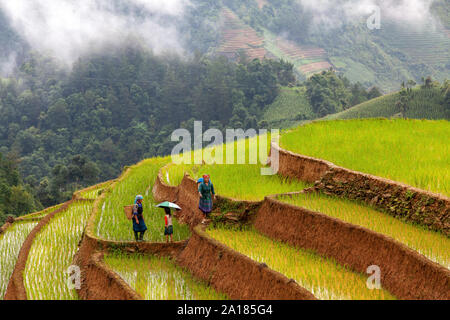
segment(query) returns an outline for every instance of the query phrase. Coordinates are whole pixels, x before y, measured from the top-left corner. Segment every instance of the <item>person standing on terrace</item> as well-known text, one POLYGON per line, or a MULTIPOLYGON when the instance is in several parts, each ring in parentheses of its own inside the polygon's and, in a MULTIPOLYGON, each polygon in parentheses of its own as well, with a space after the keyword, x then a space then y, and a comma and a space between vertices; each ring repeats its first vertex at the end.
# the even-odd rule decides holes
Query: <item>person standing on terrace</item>
POLYGON ((143 241, 145 232, 146 232, 147 228, 144 220, 143 213, 143 204, 142 206, 143 199, 143 195, 140 195, 136 196, 135 201, 133 208, 133 219, 132 217, 133 225, 133 229, 135 236, 136 241, 139 242, 143 241))
POLYGON ((169 235, 170 237, 170 242, 173 242, 173 227, 172 216, 170 208, 165 207, 165 229, 164 234, 166 237, 166 241, 168 244, 169 240, 169 235))
POLYGON ((199 196, 200 196, 199 204, 199 208, 205 215, 205 219, 201 222, 204 223, 206 218, 207 218, 209 213, 211 213, 213 205, 212 198, 216 199, 215 198, 215 194, 214 187, 210 181, 210 176, 208 175, 203 175, 203 180, 198 187, 199 196))

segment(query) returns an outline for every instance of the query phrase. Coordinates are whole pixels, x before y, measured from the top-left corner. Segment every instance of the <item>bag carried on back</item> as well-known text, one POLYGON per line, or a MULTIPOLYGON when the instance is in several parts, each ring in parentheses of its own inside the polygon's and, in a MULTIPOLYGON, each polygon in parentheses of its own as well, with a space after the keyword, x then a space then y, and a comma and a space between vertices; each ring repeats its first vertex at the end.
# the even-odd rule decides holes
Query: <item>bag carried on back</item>
POLYGON ((124 206, 124 211, 126 216, 128 220, 132 220, 134 211, 135 212, 137 212, 137 205, 127 205, 129 206, 124 206))

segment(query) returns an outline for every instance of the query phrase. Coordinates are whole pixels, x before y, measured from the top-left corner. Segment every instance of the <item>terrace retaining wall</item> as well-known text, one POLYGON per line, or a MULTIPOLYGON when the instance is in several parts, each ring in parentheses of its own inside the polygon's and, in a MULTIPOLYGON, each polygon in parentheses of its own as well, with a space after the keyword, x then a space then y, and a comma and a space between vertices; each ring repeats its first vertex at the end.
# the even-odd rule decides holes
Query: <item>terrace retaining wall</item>
POLYGON ((72 201, 67 202, 59 209, 49 213, 47 216, 43 217, 40 221, 27 237, 22 246, 19 252, 18 258, 12 275, 8 284, 7 290, 5 294, 4 300, 27 300, 27 296, 26 291, 24 284, 24 273, 28 256, 32 246, 34 239, 37 235, 51 220, 57 214, 67 209, 75 200, 70 200, 72 201))
POLYGON ((187 268, 197 277, 205 281, 218 291, 226 293, 230 299, 285 300, 313 300, 316 298, 312 294, 300 286, 293 280, 288 279, 283 275, 270 269, 264 264, 260 264, 249 258, 235 251, 216 241, 210 237, 198 226, 193 229, 193 233, 185 250, 184 249, 177 260, 180 265, 187 268))
POLYGON ((77 291, 80 299, 87 300, 140 300, 143 298, 134 290, 115 272, 106 265, 103 261, 104 253, 110 250, 120 250, 129 253, 137 253, 151 255, 166 256, 175 257, 186 247, 187 241, 172 243, 168 244, 143 242, 144 243, 107 241, 85 234, 82 240, 77 253, 74 258, 74 265, 80 266, 81 272, 81 288, 77 291))
MULTIPOLYGON (((315 298, 312 294, 292 280, 279 273, 272 270, 265 265, 259 263, 217 242, 200 229, 203 225, 199 225, 204 217, 198 207, 199 200, 196 181, 186 174, 178 187, 166 186, 160 174, 155 182, 154 197, 159 201, 164 201, 168 199, 176 199, 182 210, 178 213, 178 217, 191 226, 192 235, 186 247, 177 258, 177 263, 186 268, 195 276, 205 281, 215 289, 226 294, 232 299, 270 299, 311 300, 315 298)), ((248 223, 253 220, 262 202, 242 201, 220 196, 216 196, 215 207, 225 210, 230 210, 239 214, 239 222, 248 223)))
POLYGON ((365 274, 368 266, 377 265, 381 270, 381 284, 399 299, 450 299, 450 271, 446 268, 429 260, 422 255, 393 239, 365 228, 347 223, 323 214, 281 202, 271 197, 267 197, 257 215, 254 225, 259 232, 274 239, 280 240, 296 247, 312 250, 322 256, 332 258, 341 264, 349 267, 353 270, 365 274))
MULTIPOLYGON (((197 182, 187 174, 185 174, 180 185, 178 186, 170 186, 165 183, 161 172, 158 176, 154 185, 153 192, 154 198, 158 201, 171 201, 179 204, 182 209, 178 212, 175 213, 176 217, 180 222, 185 223, 193 227, 201 223, 204 218, 204 214, 198 209, 199 201, 197 182)), ((227 212, 231 212, 239 214, 238 220, 243 223, 248 223, 253 219, 257 210, 261 205, 263 201, 252 201, 238 200, 218 195, 216 195, 216 199, 214 202, 214 208, 218 208, 227 212)))
POLYGON ((7 221, 4 225, 0 227, 0 235, 6 232, 9 228, 13 226, 14 223, 21 222, 34 222, 39 221, 43 218, 41 217, 37 217, 42 214, 43 211, 48 210, 48 213, 51 213, 53 208, 55 208, 58 206, 54 206, 45 209, 38 212, 36 212, 14 218, 15 217, 9 217, 10 221, 7 221))
POLYGON ((10 228, 13 224, 15 222, 7 222, 1 227, 0 228, 0 235, 6 232, 8 228, 10 228))
MULTIPOLYGON (((79 245, 79 249, 73 260, 73 264, 79 266, 81 271, 81 288, 76 290, 81 300, 142 300, 142 297, 134 290, 116 273, 103 262, 103 255, 110 250, 119 250, 130 254, 135 253, 164 256, 176 257, 187 246, 187 241, 183 241, 172 243, 130 242, 112 241, 101 239, 95 236, 94 228, 99 204, 103 200, 107 193, 102 193, 102 195, 95 200, 93 210, 89 219, 86 230, 79 245)), ((119 182, 126 177, 130 169, 127 169, 121 177, 110 185, 109 188, 113 188, 119 182)))
MULTIPOLYGON (((35 228, 31 231, 22 245, 13 273, 8 284, 4 299, 7 300, 27 300, 26 290, 23 282, 24 278, 23 277, 29 253, 35 237, 51 220, 56 215, 61 212, 66 210, 70 205, 76 201, 80 201, 93 202, 94 200, 80 198, 81 192, 97 188, 100 185, 110 182, 108 181, 82 190, 73 194, 72 200, 65 203, 59 208, 53 211, 49 210, 49 212, 45 217, 35 218, 45 210, 16 218, 13 222, 32 221, 39 221, 35 228)), ((12 226, 11 222, 7 227, 12 226)), ((56 209, 56 206, 52 207, 56 209)), ((2 231, 6 231, 6 227, 5 229, 2 231)))
MULTIPOLYGON (((93 186, 88 187, 84 189, 76 191, 73 195, 72 199, 83 199, 81 195, 83 193, 85 193, 93 190, 98 189, 103 186, 105 186, 105 188, 110 184, 111 184, 117 180, 114 179, 112 180, 106 181, 93 186)), ((92 200, 91 198, 90 200, 92 200)))
POLYGON ((156 201, 162 202, 164 201, 168 201, 176 203, 178 198, 178 187, 176 186, 171 186, 165 183, 161 171, 160 171, 156 180, 153 187, 152 192, 156 201))
MULTIPOLYGON (((275 196, 269 196, 255 208, 256 214, 253 220, 253 224, 257 230, 269 237, 286 242, 296 247, 313 250, 322 256, 331 258, 357 272, 365 274, 368 267, 372 265, 378 265, 381 269, 381 279, 383 286, 400 299, 450 299, 450 271, 397 241, 368 229, 347 223, 320 213, 315 212, 278 201, 275 196)), ((226 281, 222 283, 218 278, 228 276, 227 269, 239 272, 233 274, 234 278, 245 269, 234 270, 233 263, 239 264, 242 255, 238 254, 232 258, 223 259, 223 250, 234 251, 215 241, 202 232, 198 228, 194 228, 192 236, 186 249, 182 252, 179 260, 181 264, 187 267, 197 276, 208 281, 216 288, 229 294, 231 298, 255 299, 250 295, 257 294, 259 289, 240 289, 249 291, 239 293, 228 287, 226 281), (227 265, 223 271, 221 265, 227 265)), ((178 204, 187 209, 184 213, 185 217, 193 211, 188 207, 197 208, 198 199, 195 181, 185 176, 182 184, 177 188, 178 195, 185 194, 183 198, 178 197, 178 204)), ((235 202, 238 207, 240 201, 230 199, 226 201, 235 202)), ((289 193, 294 195, 299 193, 289 193)))
POLYGON ((411 186, 387 179, 351 170, 337 166, 330 162, 293 153, 283 149, 272 142, 272 149, 279 150, 279 174, 309 182, 316 182, 314 189, 332 195, 359 200, 376 207, 398 218, 423 225, 433 230, 440 231, 449 236, 450 232, 450 199, 446 196, 422 190, 411 186))
POLYGON ((334 166, 331 162, 301 155, 283 149, 273 142, 271 145, 271 154, 275 148, 279 154, 279 167, 278 174, 284 176, 298 179, 306 182, 313 183, 322 178, 329 169, 334 166))

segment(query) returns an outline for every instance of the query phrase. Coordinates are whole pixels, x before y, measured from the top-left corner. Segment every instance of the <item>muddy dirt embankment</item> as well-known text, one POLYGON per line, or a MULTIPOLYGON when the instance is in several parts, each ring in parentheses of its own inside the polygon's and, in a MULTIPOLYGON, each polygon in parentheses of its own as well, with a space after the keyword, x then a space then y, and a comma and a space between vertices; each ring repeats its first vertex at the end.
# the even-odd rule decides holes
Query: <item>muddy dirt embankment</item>
MULTIPOLYGON (((136 253, 171 256, 180 266, 184 267, 196 277, 206 281, 217 290, 226 294, 231 298, 236 299, 316 299, 313 295, 288 278, 216 242, 195 226, 204 219, 198 208, 198 196, 196 182, 188 176, 184 177, 183 181, 179 187, 171 187, 164 183, 161 175, 159 175, 153 189, 154 197, 161 201, 171 200, 181 205, 183 209, 177 216, 192 227, 192 237, 187 241, 172 244, 158 243, 136 243, 114 242, 100 239, 94 236, 94 224, 98 210, 98 205, 105 195, 97 199, 79 250, 73 263, 81 267, 82 273, 82 286, 78 293, 81 299, 96 299, 130 300, 142 299, 137 293, 115 273, 103 263, 103 253, 112 249, 132 253, 136 253)), ((234 209, 242 213, 242 220, 248 219, 260 203, 255 207, 255 203, 247 202, 237 202, 221 197, 217 202, 230 209, 234 209)))
POLYGON ((59 213, 66 210, 75 200, 70 200, 72 201, 67 202, 61 207, 58 210, 51 212, 46 216, 40 220, 40 221, 27 237, 22 246, 19 252, 18 258, 12 275, 8 284, 7 290, 4 299, 7 300, 27 300, 27 296, 26 291, 24 284, 24 273, 28 256, 32 245, 35 238, 40 231, 59 213))
POLYGON ((425 191, 411 186, 387 179, 343 168, 326 161, 293 153, 283 149, 273 143, 272 148, 279 151, 279 174, 309 182, 316 182, 314 189, 328 194, 361 201, 378 208, 394 216, 410 222, 417 223, 436 231, 440 231, 450 236, 450 199, 443 195, 425 191))
MULTIPOLYGON (((252 220, 256 229, 268 237, 288 243, 299 248, 313 250, 322 256, 331 258, 357 272, 364 274, 369 266, 376 265, 380 266, 383 286, 400 299, 450 299, 450 271, 402 244, 390 238, 367 229, 335 219, 323 214, 287 204, 277 200, 275 196, 268 196, 255 210, 252 220)), ((235 270, 232 265, 233 259, 227 260, 222 260, 224 246, 210 239, 206 234, 194 230, 194 234, 189 244, 181 255, 180 262, 187 267, 197 276, 209 281, 213 286, 220 286, 232 294, 236 293, 219 281, 220 277, 227 274, 227 270, 215 271, 226 263, 228 268, 241 274, 242 270, 235 270)), ((184 215, 188 216, 192 210, 187 208, 197 208, 197 190, 191 186, 195 182, 186 175, 185 180, 192 180, 181 184, 176 191, 187 195, 183 198, 178 197, 178 203, 182 208, 186 208, 184 215)), ((239 201, 228 199, 228 207, 232 206, 239 207, 239 201)))
POLYGON ((0 235, 6 232, 8 228, 10 228, 13 224, 15 222, 7 222, 2 226, 0 228, 0 235))
MULTIPOLYGON (((103 262, 103 258, 104 254, 111 250, 117 250, 131 254, 136 253, 150 255, 154 255, 176 257, 185 248, 187 241, 176 242, 172 244, 144 242, 140 243, 134 242, 125 242, 104 240, 95 235, 95 225, 99 210, 100 203, 104 200, 108 192, 104 192, 95 200, 92 212, 85 231, 79 245, 79 249, 73 260, 73 264, 79 266, 81 270, 81 287, 77 292, 80 298, 84 300, 140 300, 143 298, 134 290, 116 273, 103 262)), ((114 181, 108 188, 109 191, 116 186, 116 184, 126 178, 130 172, 128 168, 118 180, 114 181)))
POLYGON ((103 260, 104 254, 111 250, 119 250, 129 254, 137 253, 141 254, 152 255, 176 257, 183 250, 186 245, 187 241, 169 244, 161 243, 132 243, 107 241, 85 234, 82 240, 78 251, 74 259, 74 265, 80 266, 82 278, 81 288, 77 292, 81 300, 140 300, 143 298, 134 290, 116 273, 105 264, 103 260))
POLYGON ((207 282, 217 290, 226 293, 230 299, 287 300, 315 300, 314 296, 295 282, 272 270, 263 264, 260 264, 249 258, 227 247, 211 238, 203 231, 201 225, 194 228, 193 233, 185 250, 182 251, 177 261, 181 266, 185 267, 189 270, 197 277, 207 282))
MULTIPOLYGON (((159 201, 176 198, 178 203, 183 209, 177 214, 183 221, 191 226, 192 235, 186 247, 176 260, 179 265, 186 268, 195 276, 207 282, 218 291, 225 293, 232 299, 253 299, 257 300, 268 299, 289 299, 310 300, 315 298, 310 292, 299 286, 296 282, 245 256, 217 242, 202 231, 203 225, 200 224, 204 217, 198 207, 199 199, 196 182, 189 175, 185 175, 181 184, 177 187, 166 186, 160 174, 153 190, 155 198, 159 201)), ((240 201, 224 197, 217 196, 215 207, 223 212, 231 212, 236 213, 240 223, 248 223, 253 220, 262 202, 240 201)))
MULTIPOLYGON (((180 222, 185 223, 192 227, 194 227, 201 223, 204 218, 204 214, 198 209, 199 202, 198 187, 196 181, 187 174, 183 177, 181 184, 178 186, 170 186, 165 183, 163 177, 160 172, 154 185, 153 194, 157 201, 169 201, 184 205, 181 206, 182 210, 174 214, 180 222)), ((238 200, 218 195, 216 195, 216 199, 214 202, 215 209, 224 213, 236 213, 240 222, 243 223, 249 222, 254 218, 254 214, 261 205, 263 201, 252 201, 238 200)))
POLYGON ((170 186, 165 183, 162 174, 160 172, 154 185, 153 192, 155 200, 159 202, 166 201, 176 202, 177 204, 184 204, 181 206, 182 210, 176 213, 177 219, 182 223, 194 226, 202 222, 204 217, 198 209, 198 198, 197 185, 195 181, 185 174, 180 185, 178 186, 170 186))
POLYGON ((357 272, 365 274, 368 267, 372 265, 379 266, 381 271, 381 282, 383 286, 400 299, 450 299, 450 271, 444 267, 427 259, 422 255, 400 243, 388 237, 370 230, 335 219, 323 214, 281 202, 271 197, 267 197, 257 215, 254 225, 257 230, 268 237, 279 240, 300 248, 312 250, 322 256, 331 258, 357 272))
POLYGON ((162 173, 160 171, 156 180, 153 187, 152 191, 153 195, 157 202, 158 201, 162 202, 164 201, 177 202, 178 196, 178 187, 176 186, 171 186, 165 183, 164 180, 162 173))

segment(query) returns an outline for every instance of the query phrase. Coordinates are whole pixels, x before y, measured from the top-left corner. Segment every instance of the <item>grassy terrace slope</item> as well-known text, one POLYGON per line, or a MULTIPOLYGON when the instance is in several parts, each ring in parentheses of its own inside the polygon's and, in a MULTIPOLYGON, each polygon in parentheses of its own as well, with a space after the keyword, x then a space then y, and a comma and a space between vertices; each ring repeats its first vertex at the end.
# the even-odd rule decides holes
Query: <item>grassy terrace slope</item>
POLYGON ((205 283, 194 279, 190 273, 175 265, 173 261, 167 257, 145 256, 136 254, 132 255, 117 253, 112 253, 105 256, 105 261, 110 268, 116 272, 135 290, 146 300, 225 300, 226 296, 217 292, 205 283))
MULTIPOLYGON (((411 99, 408 103, 408 108, 404 115, 408 118, 427 119, 450 119, 450 110, 445 108, 444 96, 442 93, 440 88, 431 88, 427 89, 415 88, 412 93, 411 99)), ((400 115, 401 111, 396 104, 400 98, 400 94, 396 92, 367 101, 339 113, 326 116, 325 119, 330 120, 340 119, 371 118, 384 117, 388 118, 400 115)))
POLYGON ((331 259, 326 259, 314 253, 296 248, 281 242, 275 241, 262 235, 253 229, 235 230, 224 228, 208 228, 208 234, 217 240, 258 262, 265 263, 272 269, 281 273, 295 280, 302 286, 314 294, 317 298, 325 300, 332 299, 369 299, 395 299, 387 290, 369 290, 366 285, 367 276, 356 273, 340 265, 331 259))
POLYGON ((71 265, 87 221, 93 207, 92 202, 75 202, 62 212, 57 214, 38 234, 34 240, 28 258, 24 274, 24 282, 27 292, 28 299, 37 300, 68 300, 77 299, 77 295, 75 290, 70 290, 67 284, 67 269, 71 265))
POLYGON ((323 213, 327 215, 352 224, 361 226, 374 231, 391 237, 445 267, 450 268, 450 238, 440 233, 428 230, 423 227, 404 222, 398 219, 360 203, 353 201, 317 193, 310 194, 302 194, 292 197, 282 197, 281 200, 288 203, 315 211, 323 213))
MULTIPOLYGON (((200 178, 204 174, 210 174, 216 193, 228 197, 236 199, 256 201, 263 200, 265 196, 273 194, 302 190, 309 186, 307 183, 297 180, 286 179, 277 175, 261 175, 261 168, 264 167, 259 159, 257 159, 257 164, 246 164, 231 165, 225 164, 205 165, 170 165, 163 174, 168 184, 176 186, 180 184, 185 173, 188 173, 192 178, 196 179, 200 178)), ((245 154, 245 162, 249 163, 249 141, 257 143, 259 153, 259 142, 254 138, 247 140, 241 140, 235 143, 235 163, 237 163, 237 154, 245 154)), ((219 156, 219 152, 224 152, 219 158, 226 159, 222 157, 225 152, 227 144, 224 144, 213 149, 207 148, 202 151, 205 156, 210 153, 209 150, 214 150, 215 154, 219 156)), ((263 159, 266 160, 269 152, 265 150, 263 159)), ((266 145, 269 146, 269 141, 266 145)))
POLYGON ((313 123, 292 130, 281 137, 281 146, 288 150, 305 155, 327 160, 343 167, 383 177, 401 182, 423 189, 443 194, 449 196, 450 192, 450 133, 450 121, 390 120, 376 119, 372 120, 327 121, 313 123))
POLYGON ((103 183, 94 187, 95 188, 88 188, 84 190, 79 191, 79 197, 83 199, 87 199, 94 200, 109 186, 110 186, 111 182, 109 181, 104 183, 103 183))
POLYGON ((28 235, 38 222, 17 222, 4 233, 0 235, 0 300, 2 300, 6 292, 9 280, 14 270, 18 255, 23 243, 28 235))
POLYGON ((283 193, 302 190, 310 185, 299 180, 289 180, 277 175, 271 176, 262 176, 260 170, 262 166, 256 165, 204 165, 202 166, 173 166, 168 169, 169 180, 172 185, 179 185, 184 173, 187 172, 192 178, 197 179, 203 176, 203 174, 210 174, 216 193, 228 197, 235 199, 256 201, 263 200, 265 196, 278 193, 283 193))
POLYGON ((266 49, 278 58, 286 60, 294 64, 296 73, 305 78, 321 71, 326 70, 333 66, 330 63, 328 55, 325 49, 319 47, 300 45, 276 35, 266 29, 265 28, 264 33, 266 49))
POLYGON ((267 52, 264 47, 264 38, 258 35, 254 29, 243 23, 235 13, 227 8, 222 9, 222 17, 223 23, 221 40, 222 44, 215 52, 219 55, 223 55, 234 60, 240 51, 243 51, 251 59, 264 59, 268 53, 267 52))
MULTIPOLYGON (((144 196, 144 216, 148 230, 145 235, 145 241, 164 242, 164 210, 155 207, 156 204, 152 195, 151 189, 159 171, 163 166, 169 162, 169 158, 153 158, 144 161, 137 165, 131 167, 129 171, 123 175, 113 189, 108 190, 105 198, 99 205, 100 213, 96 218, 96 234, 101 238, 109 240, 126 241, 134 241, 134 236, 132 228, 132 222, 127 219, 123 211, 123 207, 127 205, 133 204, 136 195, 141 194, 144 196)), ((183 240, 189 237, 189 228, 174 221, 174 228, 176 232, 174 235, 174 241, 183 240)))
POLYGON ((301 120, 314 119, 318 117, 313 111, 309 101, 306 95, 306 88, 294 88, 282 87, 280 93, 275 100, 265 111, 262 120, 267 121, 268 125, 275 128, 282 126, 284 128, 295 126, 299 124, 301 120))

